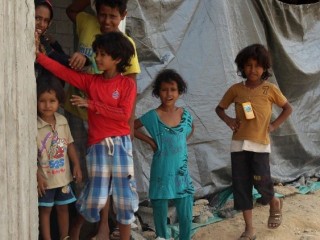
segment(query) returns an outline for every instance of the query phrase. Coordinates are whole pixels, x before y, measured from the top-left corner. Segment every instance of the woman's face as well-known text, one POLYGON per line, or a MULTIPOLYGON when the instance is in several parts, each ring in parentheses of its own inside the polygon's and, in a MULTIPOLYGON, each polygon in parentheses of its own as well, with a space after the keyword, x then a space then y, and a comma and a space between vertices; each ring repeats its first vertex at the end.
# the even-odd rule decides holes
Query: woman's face
POLYGON ((36 6, 35 13, 35 21, 36 27, 35 25, 36 30, 41 32, 42 35, 45 31, 46 31, 50 24, 51 20, 51 13, 48 7, 41 5, 37 7, 36 6))

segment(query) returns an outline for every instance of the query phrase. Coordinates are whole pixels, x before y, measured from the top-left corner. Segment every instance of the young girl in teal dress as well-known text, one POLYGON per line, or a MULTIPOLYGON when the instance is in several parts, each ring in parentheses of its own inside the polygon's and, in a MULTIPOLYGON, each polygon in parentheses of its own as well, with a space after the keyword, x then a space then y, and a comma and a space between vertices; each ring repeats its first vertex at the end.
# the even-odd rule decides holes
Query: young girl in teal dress
POLYGON ((176 206, 179 222, 180 235, 178 239, 183 240, 191 239, 191 234, 192 212, 194 188, 189 174, 187 140, 193 132, 193 120, 191 115, 186 109, 176 106, 176 102, 181 95, 186 92, 187 88, 186 84, 180 75, 173 70, 168 69, 160 72, 156 78, 153 87, 153 95, 161 100, 161 105, 157 108, 149 111, 135 121, 135 137, 149 144, 154 151, 150 175, 149 197, 153 208, 153 213, 156 232, 158 239, 168 239, 169 235, 167 232, 167 223, 168 201, 172 199, 176 206), (151 137, 138 130, 138 129, 144 126, 151 137))

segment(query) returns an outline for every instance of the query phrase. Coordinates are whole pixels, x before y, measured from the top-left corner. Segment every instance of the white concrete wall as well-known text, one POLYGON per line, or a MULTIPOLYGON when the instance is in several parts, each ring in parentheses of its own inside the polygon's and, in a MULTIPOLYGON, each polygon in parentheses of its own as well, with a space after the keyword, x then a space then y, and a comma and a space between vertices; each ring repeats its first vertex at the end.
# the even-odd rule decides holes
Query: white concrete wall
POLYGON ((38 233, 38 218, 36 184, 36 156, 37 156, 35 139, 36 135, 36 86, 34 72, 34 4, 33 0, 12 0, 8 1, 0 0, 0 7, 0 104, 0 220, 0 239, 9 240, 37 239, 38 233))

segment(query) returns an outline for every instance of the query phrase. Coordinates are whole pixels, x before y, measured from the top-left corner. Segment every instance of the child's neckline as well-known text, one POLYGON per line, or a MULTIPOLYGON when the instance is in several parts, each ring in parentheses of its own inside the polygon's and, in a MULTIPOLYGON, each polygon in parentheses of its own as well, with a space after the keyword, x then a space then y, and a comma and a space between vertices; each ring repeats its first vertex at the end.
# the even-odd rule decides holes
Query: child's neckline
MULTIPOLYGON (((181 118, 178 124, 174 126, 171 126, 162 121, 158 112, 157 109, 154 109, 155 112, 158 119, 165 127, 173 129, 179 127, 181 124, 181 122, 183 118, 184 112, 185 114, 185 110, 186 109, 182 108, 182 114, 181 118)), ((177 110, 181 109, 181 107, 176 107, 175 111, 179 111, 177 110)))
POLYGON ((107 81, 115 79, 120 75, 122 74, 117 72, 116 74, 112 74, 112 76, 107 76, 106 77, 107 73, 102 73, 102 75, 103 79, 107 81))
POLYGON ((160 106, 156 109, 160 109, 159 110, 167 113, 174 112, 178 111, 180 108, 175 106, 176 107, 174 107, 170 109, 164 109, 164 108, 160 106))
POLYGON ((54 114, 52 118, 51 117, 48 122, 48 119, 44 119, 43 117, 40 117, 42 120, 43 121, 48 124, 54 129, 55 129, 56 124, 57 120, 56 119, 56 115, 54 114))
POLYGON ((264 84, 264 81, 260 81, 259 84, 253 85, 249 85, 248 86, 247 81, 242 81, 244 87, 245 87, 249 89, 253 89, 251 90, 256 89, 258 88, 264 84))

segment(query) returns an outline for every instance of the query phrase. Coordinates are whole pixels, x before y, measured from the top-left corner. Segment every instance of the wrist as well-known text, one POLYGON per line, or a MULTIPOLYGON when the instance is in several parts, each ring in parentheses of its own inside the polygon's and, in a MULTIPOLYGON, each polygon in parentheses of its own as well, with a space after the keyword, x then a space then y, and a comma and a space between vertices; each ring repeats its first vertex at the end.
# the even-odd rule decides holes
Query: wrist
POLYGON ((80 164, 78 162, 74 163, 73 161, 73 169, 75 169, 80 168, 80 164))

